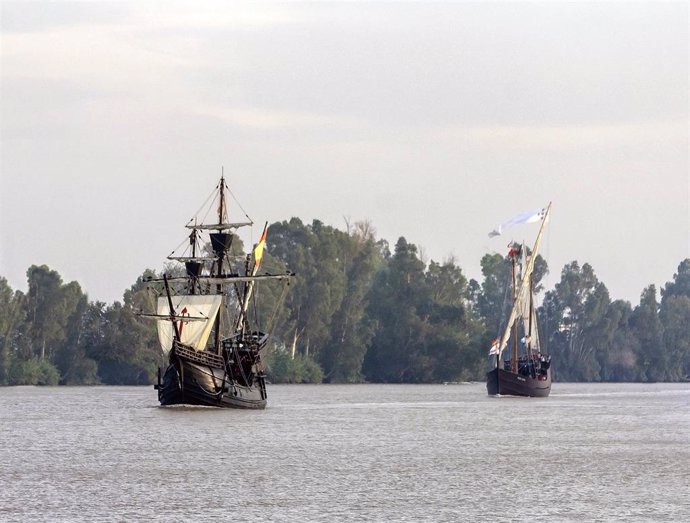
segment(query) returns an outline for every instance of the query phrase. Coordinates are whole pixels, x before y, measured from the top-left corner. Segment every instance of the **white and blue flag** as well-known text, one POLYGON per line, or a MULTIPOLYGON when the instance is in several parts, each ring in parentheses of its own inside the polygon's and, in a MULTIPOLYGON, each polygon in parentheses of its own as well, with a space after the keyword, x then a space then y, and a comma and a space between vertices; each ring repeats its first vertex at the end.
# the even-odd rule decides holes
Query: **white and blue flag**
POLYGON ((545 209, 541 208, 539 209, 535 209, 521 213, 500 225, 489 233, 489 238, 501 235, 506 229, 519 224, 532 223, 537 222, 543 219, 546 211, 545 209))

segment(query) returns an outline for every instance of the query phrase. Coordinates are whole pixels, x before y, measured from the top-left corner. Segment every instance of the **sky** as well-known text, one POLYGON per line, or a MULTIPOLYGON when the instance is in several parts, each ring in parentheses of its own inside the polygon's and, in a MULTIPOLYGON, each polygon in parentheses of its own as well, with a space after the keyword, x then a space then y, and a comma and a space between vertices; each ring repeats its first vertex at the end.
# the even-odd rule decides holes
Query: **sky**
MULTIPOLYGON (((558 283, 563 266, 573 260, 590 264, 613 298, 638 303, 643 288, 671 281, 681 261, 690 256, 689 107, 689 11, 687 2, 304 2, 2 1, 0 8, 0 271, 13 289, 26 290, 26 270, 42 263, 59 272, 65 282, 77 280, 91 300, 114 302, 148 268, 161 270, 166 256, 186 238, 185 225, 214 188, 223 170, 233 195, 255 222, 244 242, 257 241, 264 221, 317 220, 344 230, 347 222, 370 220, 378 236, 393 245, 401 235, 419 247, 426 261, 454 259, 468 277, 481 280, 480 259, 486 253, 503 252, 509 240, 532 242, 537 225, 519 226, 497 239, 487 236, 498 224, 523 211, 554 204, 542 251, 549 265, 548 289, 558 283)), ((231 220, 245 214, 231 207, 231 220)))

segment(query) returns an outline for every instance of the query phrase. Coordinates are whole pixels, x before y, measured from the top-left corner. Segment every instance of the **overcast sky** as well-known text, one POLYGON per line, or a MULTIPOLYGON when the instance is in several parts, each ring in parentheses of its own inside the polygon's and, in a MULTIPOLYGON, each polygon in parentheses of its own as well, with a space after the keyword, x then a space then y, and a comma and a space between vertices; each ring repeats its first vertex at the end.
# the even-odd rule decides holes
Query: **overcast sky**
POLYGON ((489 239, 488 232, 514 214, 553 202, 553 215, 543 249, 552 272, 546 284, 553 288, 566 262, 589 262, 612 295, 636 303, 644 286, 669 282, 681 261, 690 255, 688 2, 343 2, 15 2, 1 1, 1 99, 0 272, 15 289, 26 290, 26 271, 31 264, 47 264, 67 281, 77 280, 92 300, 116 301, 146 268, 161 269, 166 257, 186 236, 184 225, 214 188, 223 166, 232 192, 257 224, 246 241, 256 241, 262 224, 296 216, 309 224, 314 218, 344 230, 345 221, 371 220, 379 236, 394 245, 400 235, 420 247, 427 258, 441 261, 453 255, 468 277, 481 278, 479 261, 486 252, 502 252, 510 239, 534 239, 536 225, 512 229, 512 235, 489 239))

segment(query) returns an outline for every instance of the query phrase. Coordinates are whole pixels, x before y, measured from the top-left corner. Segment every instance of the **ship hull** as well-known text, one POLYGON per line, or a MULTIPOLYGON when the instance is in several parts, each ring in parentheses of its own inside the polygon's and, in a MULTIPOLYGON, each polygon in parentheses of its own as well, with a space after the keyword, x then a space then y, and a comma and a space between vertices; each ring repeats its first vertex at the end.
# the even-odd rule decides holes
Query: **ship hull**
POLYGON ((487 373, 487 391, 489 395, 502 395, 532 397, 548 397, 551 389, 551 379, 550 370, 547 370, 545 375, 541 376, 541 379, 514 373, 506 370, 496 368, 487 373))
POLYGON ((264 378, 260 376, 255 377, 251 386, 244 386, 231 379, 223 369, 198 364, 182 360, 169 365, 155 387, 158 391, 158 398, 162 406, 181 405, 208 406, 225 408, 246 409, 265 409, 267 402, 266 388, 264 378))

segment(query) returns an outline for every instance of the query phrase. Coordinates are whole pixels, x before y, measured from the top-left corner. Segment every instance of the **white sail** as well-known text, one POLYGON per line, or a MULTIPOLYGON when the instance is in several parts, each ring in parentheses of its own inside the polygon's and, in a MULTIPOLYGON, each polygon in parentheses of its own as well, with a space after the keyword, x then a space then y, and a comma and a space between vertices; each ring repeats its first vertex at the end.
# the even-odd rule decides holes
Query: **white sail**
MULTIPOLYGON (((204 350, 222 301, 222 295, 179 295, 171 297, 176 317, 190 317, 190 321, 179 319, 175 321, 181 338, 181 342, 192 347, 198 351, 204 350), (199 318, 206 318, 200 321, 199 318)), ((171 349, 174 336, 173 322, 169 319, 157 321, 159 340, 163 352, 167 354, 171 349)), ((158 315, 170 317, 170 309, 167 296, 158 297, 157 310, 158 315)))

